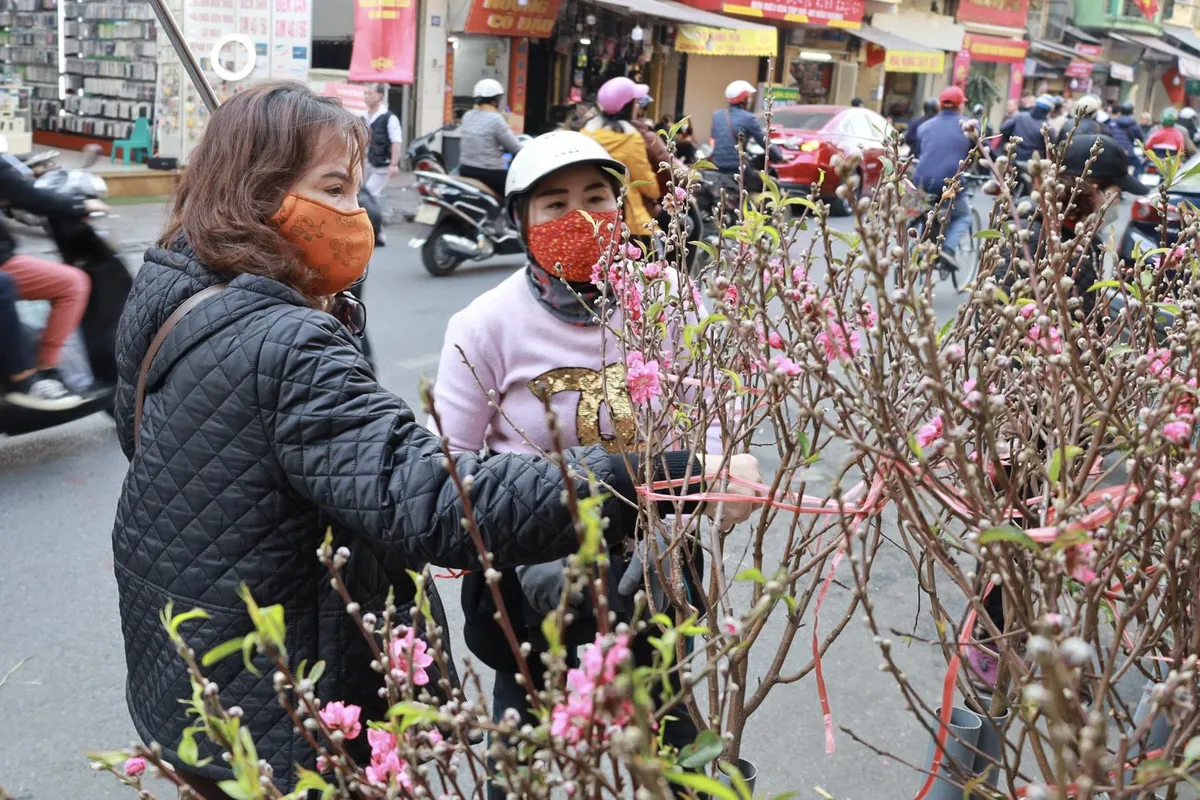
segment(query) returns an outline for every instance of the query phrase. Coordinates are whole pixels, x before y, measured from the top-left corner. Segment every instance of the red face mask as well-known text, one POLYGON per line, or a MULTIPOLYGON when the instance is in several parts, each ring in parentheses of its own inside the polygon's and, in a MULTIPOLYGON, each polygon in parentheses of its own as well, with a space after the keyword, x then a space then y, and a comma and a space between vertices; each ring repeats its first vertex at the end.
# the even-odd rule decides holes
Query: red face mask
POLYGON ((611 211, 590 213, 591 219, 600 225, 597 232, 592 221, 580 211, 574 210, 561 217, 529 228, 525 238, 532 257, 537 264, 552 275, 558 276, 561 267, 561 276, 571 282, 582 283, 592 280, 594 266, 608 248, 619 223, 619 211, 611 211))

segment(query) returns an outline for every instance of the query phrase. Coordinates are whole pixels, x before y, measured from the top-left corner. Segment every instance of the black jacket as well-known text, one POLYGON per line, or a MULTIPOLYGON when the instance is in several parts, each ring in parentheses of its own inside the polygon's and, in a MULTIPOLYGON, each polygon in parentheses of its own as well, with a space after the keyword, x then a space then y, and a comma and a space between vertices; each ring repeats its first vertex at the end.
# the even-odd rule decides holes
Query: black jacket
MULTIPOLYGON (((0 202, 6 205, 22 209, 38 215, 71 217, 78 219, 84 217, 87 213, 81 198, 64 195, 36 188, 31 180, 17 171, 13 166, 0 158, 0 202)), ((9 260, 16 252, 16 241, 5 225, 0 220, 0 265, 9 260)))
MULTIPOLYGON (((270 279, 243 274, 187 315, 161 348, 150 370, 140 444, 133 444, 134 385, 148 344, 172 311, 188 297, 219 280, 181 243, 170 250, 152 249, 136 278, 118 333, 119 382, 116 411, 121 445, 129 461, 113 532, 114 560, 127 662, 127 702, 138 733, 146 741, 159 741, 174 764, 181 733, 190 721, 178 699, 191 696, 187 676, 159 621, 159 612, 171 600, 177 612, 201 607, 209 619, 185 624, 181 630, 197 655, 251 630, 237 587, 246 582, 258 603, 285 606, 289 659, 327 662, 317 694, 363 706, 365 719, 380 719, 384 712, 369 654, 315 554, 327 526, 353 552, 345 573, 352 592, 365 610, 382 611, 389 586, 396 586, 398 608, 407 606, 413 590, 404 569, 420 570, 427 563, 460 568, 476 568, 475 549, 461 523, 462 507, 446 469, 437 438, 418 425, 404 401, 381 388, 345 329, 329 315, 308 307, 294 290, 270 279)), ((522 456, 456 457, 458 473, 473 476, 472 501, 488 547, 500 567, 566 556, 577 549, 577 537, 561 498, 561 471, 548 460, 522 456)), ((226 706, 240 705, 260 756, 271 763, 279 786, 291 788, 294 762, 311 765, 313 758, 275 700, 269 671, 257 678, 235 656, 210 669, 226 706)), ((580 472, 590 471, 629 498, 634 489, 622 464, 598 447, 569 451, 570 464, 580 472)), ((614 539, 633 529, 635 518, 627 506, 613 499, 605 509, 614 539)), ((215 778, 229 777, 219 759, 199 772, 215 778)), ((444 628, 444 614, 435 602, 434 615, 444 628)))
POLYGON ((1122 115, 1111 120, 1109 124, 1112 137, 1125 151, 1128 156, 1133 157, 1134 142, 1143 141, 1147 136, 1133 116, 1122 115))
POLYGON ((1002 124, 1000 131, 1005 141, 1015 136, 1021 138, 1021 143, 1016 147, 1015 158, 1017 162, 1023 163, 1031 158, 1034 152, 1045 155, 1045 141, 1042 131, 1042 126, 1047 122, 1046 111, 1036 108, 1028 111, 1022 111, 1011 117, 1002 124))
POLYGON ((1070 136, 1100 135, 1111 136, 1113 130, 1108 124, 1100 122, 1093 116, 1086 116, 1078 120, 1074 118, 1069 118, 1055 139, 1056 143, 1066 142, 1070 136))

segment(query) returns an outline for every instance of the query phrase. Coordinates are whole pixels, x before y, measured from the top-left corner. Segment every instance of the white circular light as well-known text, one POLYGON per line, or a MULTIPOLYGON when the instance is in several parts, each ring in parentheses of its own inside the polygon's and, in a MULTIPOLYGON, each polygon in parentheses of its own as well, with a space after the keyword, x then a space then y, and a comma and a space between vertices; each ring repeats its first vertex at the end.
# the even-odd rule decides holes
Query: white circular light
POLYGON ((644 30, 639 26, 635 25, 635 27, 631 31, 630 36, 631 40, 637 42, 642 40, 644 36, 644 30))
POLYGON ((228 34, 215 41, 210 54, 210 62, 213 72, 224 81, 231 82, 239 81, 249 76, 255 67, 257 58, 253 42, 247 36, 240 34, 228 34), (247 63, 241 68, 235 71, 227 70, 220 62, 220 52, 226 44, 241 44, 246 49, 248 57, 247 63))

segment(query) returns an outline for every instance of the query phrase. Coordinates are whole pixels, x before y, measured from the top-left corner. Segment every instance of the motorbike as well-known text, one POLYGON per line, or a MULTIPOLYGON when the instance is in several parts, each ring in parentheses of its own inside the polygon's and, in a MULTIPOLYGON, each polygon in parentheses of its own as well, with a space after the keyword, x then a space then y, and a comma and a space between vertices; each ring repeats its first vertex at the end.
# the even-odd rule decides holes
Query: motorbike
MULTIPOLYGON (((86 219, 46 218, 45 223, 63 261, 84 271, 90 277, 92 289, 80 326, 68 342, 59 370, 68 388, 86 397, 86 402, 74 408, 56 412, 36 411, 11 405, 0 398, 0 434, 17 435, 56 426, 102 411, 112 414, 117 377, 116 332, 118 321, 132 286, 132 275, 118 255, 118 245, 94 221, 94 217, 86 219)), ((105 199, 108 187, 102 178, 91 173, 85 168, 95 162, 94 156, 83 169, 55 170, 46 173, 35 181, 36 186, 52 191, 82 196, 91 199, 105 199)), ((30 329, 30 335, 36 337, 38 331, 30 329)), ((22 318, 37 316, 31 311, 22 318)))
MULTIPOLYGON (((58 169, 57 160, 60 152, 53 150, 15 155, 7 152, 7 140, 3 139, 0 143, 0 157, 22 175, 31 180, 35 180, 45 174, 58 169)), ((49 231, 43 218, 23 210, 4 207, 3 212, 4 216, 30 227, 38 229, 49 235, 49 231)))
POLYGON ((432 227, 425 239, 413 239, 409 246, 421 248, 423 265, 432 276, 441 277, 449 276, 466 260, 482 260, 499 255, 514 255, 525 251, 518 232, 512 228, 504 211, 504 201, 481 182, 469 178, 428 171, 416 171, 415 175, 423 201, 414 218, 416 223, 432 227))
POLYGON ((446 174, 447 170, 442 151, 442 138, 444 133, 457 129, 458 124, 447 124, 436 130, 412 140, 406 152, 407 169, 411 171, 420 171, 446 174))

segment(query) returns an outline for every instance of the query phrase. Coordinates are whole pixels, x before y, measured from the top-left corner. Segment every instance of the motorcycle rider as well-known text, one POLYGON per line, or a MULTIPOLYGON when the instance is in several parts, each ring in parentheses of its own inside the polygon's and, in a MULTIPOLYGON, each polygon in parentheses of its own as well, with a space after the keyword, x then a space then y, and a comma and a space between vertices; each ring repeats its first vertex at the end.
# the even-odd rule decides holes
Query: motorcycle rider
MULTIPOLYGON (((0 271, 12 281, 21 300, 49 300, 50 313, 36 352, 36 376, 28 388, 37 391, 36 397, 48 403, 70 407, 77 397, 65 387, 57 371, 62 349, 68 337, 79 325, 87 306, 91 285, 88 275, 75 267, 27 255, 16 255, 16 241, 5 225, 0 221, 0 271)), ((0 160, 0 199, 10 205, 41 216, 81 219, 90 213, 106 211, 107 205, 97 200, 71 197, 40 189, 6 162, 0 160)))
POLYGON ((1034 153, 1045 154, 1045 139, 1042 128, 1054 106, 1053 96, 1043 94, 1036 99, 1033 108, 1020 112, 1002 124, 1000 131, 1005 140, 1018 136, 1022 141, 1016 146, 1015 159, 1019 165, 1028 161, 1034 153))
MULTIPOLYGON (((620 230, 619 183, 606 169, 624 170, 600 144, 577 132, 557 131, 535 138, 514 160, 508 177, 508 213, 530 252, 527 267, 477 299, 449 321, 434 391, 434 407, 440 410, 440 432, 454 452, 537 453, 554 451, 554 433, 546 421, 546 403, 554 408, 563 447, 600 444, 615 454, 625 451, 638 435, 625 389, 624 361, 608 327, 620 328, 624 299, 602 320, 596 313, 602 290, 593 282, 593 269, 603 254, 589 218, 620 230)), ((517 709, 529 723, 537 719, 525 695, 544 686, 545 667, 539 655, 548 648, 539 626, 547 613, 558 606, 565 588, 565 563, 557 559, 544 564, 503 570, 498 584, 518 638, 533 648, 527 659, 534 686, 523 686, 518 679, 519 667, 500 631, 484 574, 477 571, 464 577, 462 599, 465 643, 480 660, 496 670, 492 713, 499 722, 507 709, 517 709)), ((629 566, 627 553, 616 548, 610 561, 609 605, 622 621, 629 622, 641 569, 629 566)), ((572 659, 574 647, 594 641, 596 626, 591 604, 581 596, 570 601, 575 619, 564 636, 572 659)), ((664 724, 664 737, 679 748, 694 740, 697 728, 681 707, 664 724)), ((649 665, 648 631, 636 635, 631 643, 636 665, 649 665)), ((707 451, 719 451, 719 430, 709 430, 707 451)), ((487 789, 489 798, 505 798, 506 792, 494 784, 487 789)), ((669 472, 684 472, 669 453, 669 472)))
POLYGON ((19 298, 15 283, 8 275, 0 272, 0 382, 4 389, 3 397, 10 404, 33 410, 48 411, 61 411, 76 407, 85 402, 84 398, 70 392, 56 380, 39 375, 32 350, 20 322, 15 303, 19 298))
POLYGON ((1185 130, 1187 138, 1195 143, 1198 136, 1200 136, 1200 126, 1198 126, 1196 109, 1187 105, 1179 111, 1179 126, 1185 130))
POLYGON ((489 187, 497 196, 503 198, 507 168, 504 155, 517 153, 521 148, 521 143, 513 133, 506 118, 499 110, 499 104, 504 92, 503 86, 494 79, 487 78, 476 82, 473 91, 475 106, 464 115, 460 128, 461 146, 458 172, 460 176, 479 180, 489 187))
POLYGON ((1163 110, 1160 119, 1160 125, 1155 127, 1148 136, 1144 145, 1147 151, 1154 151, 1158 156, 1176 154, 1185 152, 1188 142, 1186 134, 1177 124, 1177 112, 1172 106, 1163 110))
POLYGON ((909 124, 905 132, 904 138, 905 144, 909 147, 910 151, 915 151, 917 147, 917 137, 919 129, 923 124, 938 114, 939 110, 939 101, 930 97, 924 102, 923 111, 923 116, 919 118, 914 118, 909 124))
MULTIPOLYGON (((941 92, 938 99, 941 113, 923 123, 918 134, 914 153, 919 159, 913 181, 926 193, 941 195, 947 183, 958 174, 961 162, 968 157, 974 145, 963 129, 965 119, 960 112, 967 98, 960 87, 950 86, 941 92)), ((970 228, 970 204, 960 185, 960 192, 955 196, 945 228, 942 257, 957 267, 953 260, 959 243, 970 228)))
POLYGON ((1102 112, 1102 102, 1100 98, 1092 93, 1079 98, 1076 104, 1074 116, 1067 120, 1054 141, 1063 142, 1071 135, 1109 135, 1111 131, 1110 127, 1099 120, 1098 114, 1102 112))
MULTIPOLYGON (((760 122, 750 109, 756 88, 746 80, 735 80, 726 87, 724 94, 729 106, 714 112, 711 130, 714 144, 711 160, 720 172, 735 175, 741 171, 738 144, 740 138, 744 138, 746 143, 755 142, 765 150, 774 150, 767 143, 766 134, 760 122)), ((745 172, 746 189, 751 192, 762 191, 762 181, 759 172, 766 169, 765 159, 760 162, 748 163, 745 172)))
POLYGON ((1146 135, 1134 115, 1134 105, 1130 102, 1124 102, 1117 108, 1118 114, 1110 123, 1111 136, 1126 153, 1132 161, 1134 154, 1134 146, 1136 142, 1144 141, 1146 135))
POLYGON ((657 202, 662 194, 657 173, 662 163, 670 163, 670 155, 665 143, 654 132, 647 129, 641 130, 632 123, 632 107, 635 101, 648 95, 648 86, 636 83, 627 77, 616 77, 601 86, 597 95, 598 114, 584 125, 581 132, 600 143, 611 157, 625 166, 633 183, 640 184, 627 190, 624 204, 625 222, 634 238, 646 241, 649 236, 647 227, 658 213, 657 202))

